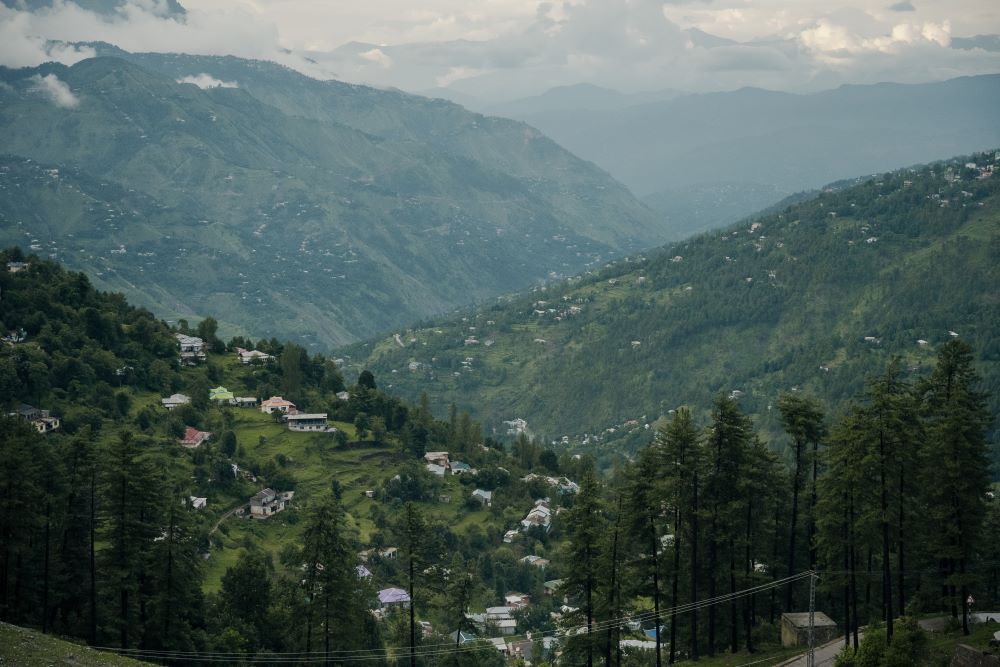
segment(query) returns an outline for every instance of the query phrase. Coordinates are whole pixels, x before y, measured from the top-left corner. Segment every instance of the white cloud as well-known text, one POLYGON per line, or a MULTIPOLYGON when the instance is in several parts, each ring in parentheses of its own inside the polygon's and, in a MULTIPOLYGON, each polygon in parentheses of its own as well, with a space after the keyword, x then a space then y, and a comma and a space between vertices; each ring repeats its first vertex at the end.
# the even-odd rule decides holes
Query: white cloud
POLYGON ((391 66, 392 62, 392 58, 379 48, 374 48, 359 54, 361 58, 371 61, 385 68, 391 66))
POLYGON ((40 94, 45 97, 57 107, 69 109, 78 106, 79 100, 72 92, 67 84, 61 80, 54 74, 49 74, 42 76, 36 74, 28 78, 31 84, 27 91, 40 94))
POLYGON ((202 73, 195 75, 189 75, 177 79, 177 83, 187 83, 195 85, 202 89, 219 88, 238 88, 238 83, 233 81, 226 81, 220 80, 206 73, 202 73))

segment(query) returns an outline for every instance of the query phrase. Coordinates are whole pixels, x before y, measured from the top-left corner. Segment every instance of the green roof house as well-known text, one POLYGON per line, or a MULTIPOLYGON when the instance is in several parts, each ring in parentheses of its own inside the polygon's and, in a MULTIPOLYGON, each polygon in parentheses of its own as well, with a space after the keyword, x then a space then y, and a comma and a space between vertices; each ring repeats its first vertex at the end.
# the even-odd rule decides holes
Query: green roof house
POLYGON ((235 397, 233 392, 222 386, 210 389, 210 394, 209 396, 210 400, 223 401, 233 401, 235 397))

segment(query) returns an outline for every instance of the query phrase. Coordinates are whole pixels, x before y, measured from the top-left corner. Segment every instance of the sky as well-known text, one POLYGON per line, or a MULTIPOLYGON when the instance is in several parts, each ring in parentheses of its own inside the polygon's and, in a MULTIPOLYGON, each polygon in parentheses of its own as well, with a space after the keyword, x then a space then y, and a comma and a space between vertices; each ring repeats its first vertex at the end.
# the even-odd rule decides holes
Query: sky
POLYGON ((69 64, 92 54, 88 49, 54 43, 104 40, 133 51, 172 51, 219 55, 226 54, 275 60, 314 76, 436 94, 487 105, 541 93, 551 87, 588 83, 629 93, 670 89, 696 92, 753 86, 790 91, 820 90, 847 83, 935 81, 963 75, 1000 72, 1000 40, 969 40, 978 35, 1000 35, 1000 2, 989 0, 425 0, 183 0, 185 16, 170 15, 164 0, 128 0, 112 15, 96 15, 67 0, 30 12, 17 5, 25 0, 5 0, 0 9, 0 64, 23 67, 54 59, 69 64))

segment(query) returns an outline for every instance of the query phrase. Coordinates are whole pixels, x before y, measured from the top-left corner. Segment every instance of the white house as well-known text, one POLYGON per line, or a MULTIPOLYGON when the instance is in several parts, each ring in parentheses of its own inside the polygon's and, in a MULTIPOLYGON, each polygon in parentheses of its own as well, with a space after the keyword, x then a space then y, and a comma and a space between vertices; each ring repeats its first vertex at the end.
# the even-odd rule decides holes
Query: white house
POLYGON ((169 411, 181 406, 189 404, 191 400, 189 396, 182 394, 176 393, 168 397, 161 399, 162 406, 169 411))
POLYGON ((299 413, 297 414, 288 414, 286 418, 289 431, 326 431, 328 428, 327 417, 327 413, 299 413))
POLYGON ((293 413, 297 410, 295 404, 286 400, 279 396, 273 396, 265 400, 261 401, 260 408, 261 412, 268 414, 275 412, 279 412, 283 414, 288 414, 293 413))
POLYGON ((250 501, 250 513, 253 518, 265 519, 285 509, 295 494, 291 491, 279 493, 269 488, 265 488, 253 496, 250 501))
POLYGON ((180 350, 180 363, 183 365, 196 365, 197 363, 206 359, 206 355, 204 349, 204 342, 201 338, 178 333, 174 335, 179 344, 180 350))

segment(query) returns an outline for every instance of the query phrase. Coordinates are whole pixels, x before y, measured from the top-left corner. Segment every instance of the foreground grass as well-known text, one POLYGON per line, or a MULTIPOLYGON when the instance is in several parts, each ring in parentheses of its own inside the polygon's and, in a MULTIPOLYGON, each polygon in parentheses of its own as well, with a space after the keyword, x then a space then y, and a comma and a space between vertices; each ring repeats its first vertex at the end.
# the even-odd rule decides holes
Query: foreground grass
POLYGON ((46 635, 36 631, 0 622, 0 666, 23 667, 49 667, 57 665, 71 665, 75 667, 139 667, 150 664, 104 652, 97 651, 88 647, 46 635))

